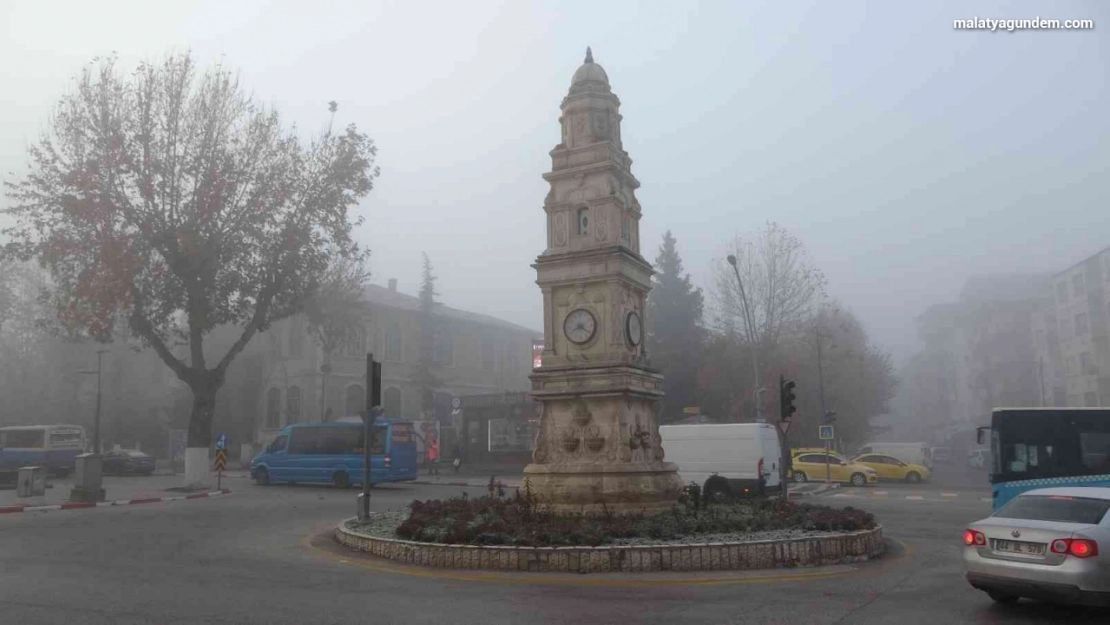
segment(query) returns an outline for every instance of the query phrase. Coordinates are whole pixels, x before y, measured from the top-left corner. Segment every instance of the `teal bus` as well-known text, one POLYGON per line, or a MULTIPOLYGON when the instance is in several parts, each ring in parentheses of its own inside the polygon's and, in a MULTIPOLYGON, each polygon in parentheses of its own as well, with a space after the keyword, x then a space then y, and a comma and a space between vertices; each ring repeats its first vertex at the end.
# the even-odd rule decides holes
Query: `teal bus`
POLYGON ((1110 409, 1104 408, 997 408, 993 410, 991 426, 978 428, 977 441, 983 445, 989 430, 991 467, 989 480, 992 488, 992 508, 997 510, 1022 492, 1036 488, 1074 486, 1110 486, 1110 409))
MULTIPOLYGON (((359 422, 292 424, 281 430, 273 442, 251 460, 251 477, 260 485, 279 483, 329 484, 342 488, 362 483, 364 472, 364 425, 359 422)), ((371 444, 371 484, 410 481, 417 478, 417 456, 413 422, 380 418, 375 424, 371 444)))

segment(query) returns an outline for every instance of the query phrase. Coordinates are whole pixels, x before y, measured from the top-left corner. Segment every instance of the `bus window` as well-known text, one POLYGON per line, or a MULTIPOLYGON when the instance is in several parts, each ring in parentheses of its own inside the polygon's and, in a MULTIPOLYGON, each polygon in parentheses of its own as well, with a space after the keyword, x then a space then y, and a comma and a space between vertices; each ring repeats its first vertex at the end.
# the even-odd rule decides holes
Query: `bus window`
POLYGON ((385 436, 387 428, 388 427, 380 426, 375 428, 372 438, 371 449, 371 454, 377 455, 385 453, 385 436))
POLYGON ((32 429, 15 429, 4 431, 4 437, 3 446, 7 448, 20 449, 43 449, 45 440, 45 429, 39 428, 32 429))
POLYGON ((1083 466, 1095 472, 1104 473, 1110 473, 1110 433, 1102 432, 1080 432, 1081 460, 1083 466))

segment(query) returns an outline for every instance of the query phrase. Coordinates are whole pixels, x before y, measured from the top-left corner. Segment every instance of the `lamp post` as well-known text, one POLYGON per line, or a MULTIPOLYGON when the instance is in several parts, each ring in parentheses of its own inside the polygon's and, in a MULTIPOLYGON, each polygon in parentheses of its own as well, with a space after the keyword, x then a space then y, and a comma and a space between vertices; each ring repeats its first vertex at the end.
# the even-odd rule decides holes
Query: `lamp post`
POLYGON ((759 366, 755 324, 752 316, 750 307, 738 268, 738 264, 736 256, 729 254, 726 261, 731 265, 738 284, 746 333, 752 350, 752 361, 755 391, 754 396, 756 406, 757 422, 764 421, 762 400, 765 390, 760 385, 760 371, 759 366))
POLYGON ((94 420, 92 453, 99 454, 101 450, 100 445, 101 402, 102 396, 101 376, 102 366, 102 355, 111 350, 103 349, 96 350, 97 358, 97 366, 96 370, 82 370, 77 372, 83 374, 95 374, 97 377, 97 394, 94 420))

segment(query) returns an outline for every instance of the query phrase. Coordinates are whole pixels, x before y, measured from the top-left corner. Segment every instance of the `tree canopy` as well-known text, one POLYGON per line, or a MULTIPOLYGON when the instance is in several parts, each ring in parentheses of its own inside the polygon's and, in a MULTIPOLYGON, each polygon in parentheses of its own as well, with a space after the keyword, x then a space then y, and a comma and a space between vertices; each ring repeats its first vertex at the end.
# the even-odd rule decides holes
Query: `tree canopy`
POLYGON ((220 64, 201 71, 188 53, 168 55, 162 63, 142 63, 133 72, 121 73, 114 58, 93 60, 77 77, 74 90, 61 98, 47 131, 29 151, 29 172, 6 184, 11 205, 1 211, 17 223, 3 231, 10 239, 3 249, 4 256, 39 260, 52 274, 51 302, 61 322, 77 324, 99 341, 111 340, 116 318, 155 352, 194 393, 188 446, 208 446, 215 395, 231 362, 257 333, 276 321, 300 311, 316 290, 334 256, 358 256, 350 211, 372 188, 376 150, 372 140, 352 125, 337 133, 329 128, 306 143, 294 127, 284 127, 279 113, 246 95, 236 75, 220 64), (242 328, 236 341, 211 363, 203 346, 205 336, 220 325, 242 328), (175 345, 188 345, 188 358, 176 355, 175 345))
POLYGON ((665 396, 661 403, 659 414, 663 422, 673 420, 682 414, 683 407, 696 406, 697 364, 704 342, 704 331, 701 325, 704 303, 701 290, 692 284, 689 274, 685 274, 674 235, 669 230, 665 233, 655 261, 656 274, 653 278, 653 288, 649 295, 648 334, 648 352, 653 364, 661 369, 665 377, 665 396))

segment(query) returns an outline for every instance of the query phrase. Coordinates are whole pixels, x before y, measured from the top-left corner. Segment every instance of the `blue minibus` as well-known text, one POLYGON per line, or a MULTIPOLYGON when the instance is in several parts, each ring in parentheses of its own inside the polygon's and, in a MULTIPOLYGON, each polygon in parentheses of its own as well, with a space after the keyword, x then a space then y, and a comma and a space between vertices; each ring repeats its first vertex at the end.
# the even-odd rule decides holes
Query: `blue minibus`
MULTIPOLYGON (((329 484, 342 488, 362 483, 364 471, 364 425, 357 422, 292 424, 281 430, 273 442, 251 460, 251 476, 257 484, 294 483, 329 484)), ((417 457, 413 422, 396 420, 378 420, 375 424, 371 447, 371 484, 414 480, 417 476, 417 457)))

